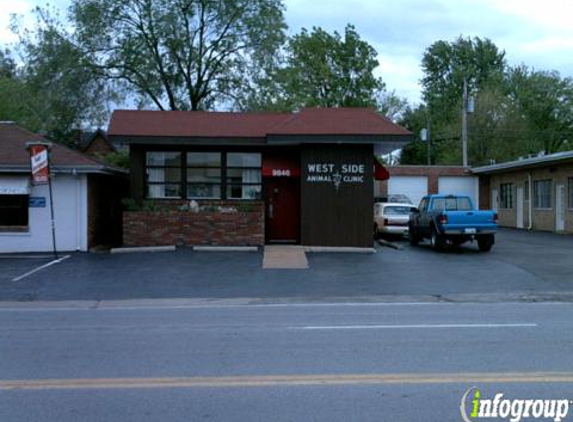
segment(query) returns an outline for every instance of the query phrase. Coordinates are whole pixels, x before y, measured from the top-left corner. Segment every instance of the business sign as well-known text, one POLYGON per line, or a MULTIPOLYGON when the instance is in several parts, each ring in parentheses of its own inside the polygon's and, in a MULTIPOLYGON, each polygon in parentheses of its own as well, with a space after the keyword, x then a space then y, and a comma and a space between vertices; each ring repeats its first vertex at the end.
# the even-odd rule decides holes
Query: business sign
POLYGON ((30 196, 29 199, 29 207, 32 208, 45 208, 46 206, 46 197, 34 197, 30 196))
POLYGON ((306 181, 310 183, 332 183, 335 187, 338 190, 342 184, 363 184, 365 175, 365 164, 354 164, 348 163, 344 164, 322 163, 309 163, 307 166, 307 174, 306 181))
POLYGON ((30 150, 31 162, 33 185, 40 185, 47 184, 49 180, 49 171, 48 150, 48 146, 44 144, 34 144, 29 146, 30 150))
POLYGON ((286 158, 280 157, 264 157, 263 161, 262 172, 263 177, 272 177, 291 178, 300 177, 300 167, 299 163, 292 159, 287 157, 286 158))

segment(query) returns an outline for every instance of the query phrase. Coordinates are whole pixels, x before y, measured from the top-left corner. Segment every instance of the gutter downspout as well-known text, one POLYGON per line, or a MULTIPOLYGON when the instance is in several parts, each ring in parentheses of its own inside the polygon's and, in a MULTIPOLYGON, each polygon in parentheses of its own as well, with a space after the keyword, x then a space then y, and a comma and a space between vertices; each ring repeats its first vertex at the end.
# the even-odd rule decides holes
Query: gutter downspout
POLYGON ((533 209, 532 205, 533 201, 532 192, 532 179, 531 172, 529 172, 528 175, 528 191, 529 189, 528 195, 529 199, 528 208, 529 219, 528 230, 532 230, 533 222, 533 209))

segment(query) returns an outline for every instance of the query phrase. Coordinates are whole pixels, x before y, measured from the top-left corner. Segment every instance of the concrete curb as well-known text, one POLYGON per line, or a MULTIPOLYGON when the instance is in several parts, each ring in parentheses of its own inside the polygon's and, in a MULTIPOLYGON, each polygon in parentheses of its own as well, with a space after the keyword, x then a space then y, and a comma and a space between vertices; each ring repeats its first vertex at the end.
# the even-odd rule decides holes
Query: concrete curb
POLYGON ((194 246, 192 250, 199 252, 258 252, 258 246, 194 246))
POLYGON ((171 252, 176 250, 176 248, 173 244, 168 246, 161 246, 139 247, 128 247, 112 248, 110 251, 111 254, 134 253, 149 252, 171 252))
POLYGON ((317 246, 305 246, 304 248, 305 252, 314 253, 366 253, 368 254, 373 253, 377 253, 375 248, 348 247, 339 247, 317 246))
POLYGON ((165 309, 188 308, 258 306, 278 307, 283 306, 334 306, 343 305, 352 306, 369 305, 373 306, 414 305, 470 305, 489 304, 504 305, 508 303, 525 303, 535 305, 563 305, 570 306, 573 301, 573 291, 567 292, 541 292, 537 294, 531 294, 527 292, 514 292, 510 294, 462 294, 447 296, 419 295, 386 295, 364 296, 328 296, 320 298, 314 297, 285 297, 269 298, 247 297, 225 298, 175 298, 143 299, 78 300, 54 301, 31 301, 27 302, 5 301, 0 301, 0 311, 21 310, 54 310, 101 310, 149 308, 165 309))

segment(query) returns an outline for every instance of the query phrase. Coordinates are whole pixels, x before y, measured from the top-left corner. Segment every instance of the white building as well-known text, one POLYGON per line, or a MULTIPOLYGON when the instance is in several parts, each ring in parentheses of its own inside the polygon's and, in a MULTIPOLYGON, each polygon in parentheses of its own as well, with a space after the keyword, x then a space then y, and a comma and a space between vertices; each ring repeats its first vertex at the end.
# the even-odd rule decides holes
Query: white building
MULTIPOLYGON (((85 251, 97 244, 121 244, 121 198, 126 195, 127 183, 127 172, 108 166, 85 155, 58 144, 53 144, 50 155, 56 236, 56 244, 59 251, 85 251)), ((53 251, 52 239, 49 190, 47 185, 32 186, 29 152, 26 147, 26 142, 37 141, 47 142, 42 137, 26 130, 11 122, 0 122, 0 253, 29 252, 42 252, 53 251)))

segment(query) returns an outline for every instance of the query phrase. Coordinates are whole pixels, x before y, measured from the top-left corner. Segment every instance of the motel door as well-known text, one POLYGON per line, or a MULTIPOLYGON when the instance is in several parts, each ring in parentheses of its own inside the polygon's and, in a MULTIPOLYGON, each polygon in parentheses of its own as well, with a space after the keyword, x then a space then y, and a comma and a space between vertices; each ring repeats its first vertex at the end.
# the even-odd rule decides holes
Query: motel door
POLYGON ((565 231, 565 206, 566 202, 565 193, 565 185, 562 183, 556 183, 556 203, 555 207, 556 217, 556 228, 555 226, 556 231, 565 231))
POLYGON ((263 155, 263 180, 265 189, 266 213, 266 242, 271 243, 300 243, 300 157, 297 152, 280 150, 276 152, 263 155))
POLYGON ((516 196, 516 227, 522 229, 524 228, 524 188, 520 186, 517 187, 516 196))

